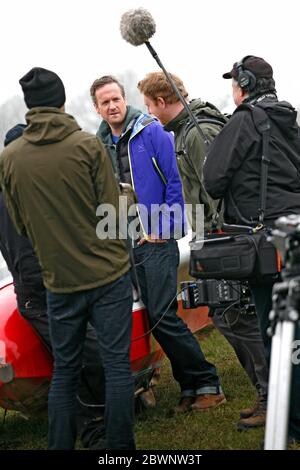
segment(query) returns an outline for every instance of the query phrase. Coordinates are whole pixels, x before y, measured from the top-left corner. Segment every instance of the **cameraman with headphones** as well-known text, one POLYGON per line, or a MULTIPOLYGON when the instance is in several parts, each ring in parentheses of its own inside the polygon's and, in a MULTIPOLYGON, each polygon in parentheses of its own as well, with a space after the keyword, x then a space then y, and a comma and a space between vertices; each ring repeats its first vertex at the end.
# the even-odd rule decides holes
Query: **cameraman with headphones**
MULTIPOLYGON (((255 124, 253 116, 256 107, 262 108, 270 124, 268 151, 268 173, 266 189, 266 206, 264 212, 264 224, 268 227, 272 227, 276 219, 281 216, 300 213, 300 132, 296 121, 297 111, 287 102, 278 100, 271 65, 261 58, 254 56, 247 56, 234 64, 232 70, 224 74, 223 78, 232 80, 232 88, 233 100, 237 107, 229 121, 211 145, 204 167, 204 184, 207 191, 213 199, 224 198, 224 221, 231 224, 258 226, 260 220, 259 215, 262 209, 260 202, 260 191, 262 156, 262 135, 255 124)), ((272 307, 272 289, 275 279, 270 279, 251 284, 251 287, 261 328, 267 359, 270 360, 271 340, 266 334, 269 321, 269 313, 272 307)), ((300 383, 300 365, 294 366, 291 400, 289 435, 293 440, 300 441, 300 403, 299 399, 300 383)))

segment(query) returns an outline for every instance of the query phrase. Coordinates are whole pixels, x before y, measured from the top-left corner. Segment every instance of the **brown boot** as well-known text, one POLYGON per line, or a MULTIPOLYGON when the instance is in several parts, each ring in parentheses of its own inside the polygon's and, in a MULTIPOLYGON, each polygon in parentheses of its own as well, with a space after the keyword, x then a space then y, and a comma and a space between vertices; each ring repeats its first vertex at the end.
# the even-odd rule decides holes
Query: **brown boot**
POLYGON ((240 413, 240 418, 242 419, 251 417, 258 409, 260 405, 259 396, 256 400, 256 401, 252 407, 246 408, 241 410, 240 413))
POLYGON ((222 393, 218 393, 220 394, 208 394, 198 395, 196 398, 195 402, 191 406, 191 410, 194 411, 205 411, 209 409, 214 408, 224 403, 226 403, 226 399, 224 394, 222 393))
POLYGON ((241 419, 238 421, 237 428, 240 431, 246 430, 252 428, 262 427, 265 426, 266 418, 266 410, 264 409, 265 410, 258 409, 254 414, 248 418, 241 419))
POLYGON ((182 397, 179 402, 179 404, 169 411, 168 416, 171 417, 180 414, 186 413, 190 411, 191 411, 191 406, 194 402, 195 401, 195 397, 182 397))
POLYGON ((151 387, 148 389, 141 393, 139 397, 144 407, 144 408, 148 409, 149 408, 154 408, 156 405, 156 400, 153 389, 151 387))

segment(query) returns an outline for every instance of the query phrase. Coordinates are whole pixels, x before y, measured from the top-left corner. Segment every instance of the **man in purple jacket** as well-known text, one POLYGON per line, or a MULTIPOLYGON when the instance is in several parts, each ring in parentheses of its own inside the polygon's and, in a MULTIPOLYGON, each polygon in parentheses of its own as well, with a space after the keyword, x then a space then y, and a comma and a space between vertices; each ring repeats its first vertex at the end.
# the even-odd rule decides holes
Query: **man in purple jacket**
POLYGON ((172 134, 165 131, 159 122, 153 117, 146 115, 126 104, 124 88, 113 76, 103 76, 92 84, 90 91, 96 111, 103 119, 97 134, 106 147, 111 158, 117 179, 122 183, 130 184, 136 192, 139 203, 135 220, 138 234, 133 241, 134 256, 142 294, 142 299, 148 310, 150 326, 153 330, 153 334, 170 360, 174 377, 181 387, 181 396, 179 404, 172 410, 171 415, 190 411, 200 411, 215 407, 226 402, 215 367, 206 360, 199 344, 183 321, 177 315, 177 269, 179 262, 179 252, 176 239, 184 235, 184 206, 181 181, 177 169, 174 148, 174 140, 172 134))

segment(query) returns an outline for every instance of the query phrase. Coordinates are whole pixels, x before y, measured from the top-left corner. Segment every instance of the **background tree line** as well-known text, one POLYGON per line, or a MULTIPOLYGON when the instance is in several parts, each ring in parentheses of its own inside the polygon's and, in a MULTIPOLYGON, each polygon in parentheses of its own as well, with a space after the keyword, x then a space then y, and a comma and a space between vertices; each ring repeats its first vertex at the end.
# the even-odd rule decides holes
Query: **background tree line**
MULTIPOLYGON (((74 100, 66 101, 66 112, 73 115, 83 130, 93 133, 97 131, 100 123, 100 119, 93 107, 92 101, 89 92, 89 88, 87 91, 79 96, 74 100)), ((9 129, 18 123, 25 123, 25 116, 27 108, 21 95, 9 98, 7 101, 0 105, 0 150, 2 149, 5 135, 9 129)), ((143 103, 143 99, 137 89, 138 77, 134 71, 129 70, 121 74, 117 77, 124 85, 126 93, 127 102, 131 105, 145 112, 146 110, 143 103)), ((213 103, 223 112, 233 108, 232 99, 229 94, 217 102, 213 103)), ((202 100, 209 101, 209 97, 205 96, 201 96, 202 100)), ((300 124, 300 109, 298 109, 298 121, 300 124)), ((190 98, 199 98, 190 96, 190 98)))
MULTIPOLYGON (((94 109, 92 101, 89 92, 88 88, 86 92, 78 96, 75 100, 67 101, 65 106, 66 112, 74 116, 78 123, 84 130, 95 134, 100 124, 100 118, 94 109)), ((2 149, 5 136, 8 130, 18 123, 25 123, 25 115, 28 110, 21 95, 19 96, 14 96, 10 98, 0 106, 0 149, 2 149)), ((127 102, 133 106, 145 112, 145 109, 142 98, 136 87, 138 79, 134 71, 127 71, 117 77, 124 86, 125 87, 127 102)))

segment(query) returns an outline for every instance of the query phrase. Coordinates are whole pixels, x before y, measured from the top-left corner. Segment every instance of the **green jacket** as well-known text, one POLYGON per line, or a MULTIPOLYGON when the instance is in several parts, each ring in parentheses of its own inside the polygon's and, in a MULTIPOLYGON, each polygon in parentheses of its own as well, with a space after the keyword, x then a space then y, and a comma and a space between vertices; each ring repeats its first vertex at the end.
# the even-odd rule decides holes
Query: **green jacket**
MULTIPOLYGON (((204 209, 204 218, 205 230, 210 230, 212 217, 215 212, 218 201, 213 201, 208 195, 203 184, 203 165, 207 152, 207 148, 203 140, 196 127, 192 127, 186 135, 184 146, 184 136, 187 123, 190 119, 187 112, 184 108, 178 116, 168 123, 164 128, 168 131, 173 131, 175 135, 175 143, 178 169, 182 180, 185 202, 187 204, 192 204, 192 220, 189 221, 195 231, 195 221, 196 209, 195 204, 203 203, 204 209)), ((225 123, 226 119, 217 108, 207 102, 203 102, 199 99, 190 101, 189 105, 191 110, 195 116, 202 116, 205 118, 216 118, 225 123)), ((208 123, 204 123, 200 125, 210 143, 220 131, 222 127, 215 124, 208 123)))
POLYGON ((45 286, 52 292, 67 293, 89 289, 110 283, 129 270, 129 261, 125 244, 122 240, 99 239, 96 234, 96 229, 99 219, 96 215, 96 209, 100 203, 108 203, 116 207, 118 213, 119 193, 110 161, 103 146, 98 138, 81 130, 73 117, 56 108, 43 107, 31 109, 26 116, 28 125, 22 136, 6 147, 0 158, 0 175, 7 206, 11 216, 20 233, 29 236, 40 262, 45 286))

